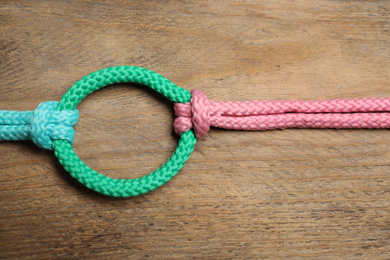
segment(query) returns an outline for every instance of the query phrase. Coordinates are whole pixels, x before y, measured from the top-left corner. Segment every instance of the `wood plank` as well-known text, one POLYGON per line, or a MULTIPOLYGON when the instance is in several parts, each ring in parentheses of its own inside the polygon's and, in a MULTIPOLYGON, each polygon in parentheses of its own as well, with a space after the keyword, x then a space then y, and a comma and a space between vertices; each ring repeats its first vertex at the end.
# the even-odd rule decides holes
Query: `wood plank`
MULTIPOLYGON (((0 147, 0 259, 85 259, 140 259, 144 258, 163 259, 279 259, 390 259, 390 133, 386 130, 326 130, 294 129, 259 132, 232 131, 212 129, 207 136, 199 141, 187 165, 166 185, 148 194, 128 199, 113 199, 88 190, 72 178, 58 163, 52 152, 39 149, 31 142, 1 142, 0 147)), ((58 100, 74 82, 93 71, 111 66, 124 65, 140 66, 156 71, 186 89, 200 88, 213 100, 331 99, 336 98, 390 97, 390 5, 388 1, 371 0, 363 1, 306 0, 294 1, 162 1, 115 1, 61 0, 41 1, 9 0, 0 3, 0 76, 0 109, 33 110, 41 101, 58 100)), ((159 95, 134 84, 121 84, 107 87, 88 96, 79 106, 81 116, 76 128, 75 152, 92 168, 110 177, 133 178, 142 176, 157 168, 169 158, 179 139, 171 130, 174 117, 172 104, 159 95)))

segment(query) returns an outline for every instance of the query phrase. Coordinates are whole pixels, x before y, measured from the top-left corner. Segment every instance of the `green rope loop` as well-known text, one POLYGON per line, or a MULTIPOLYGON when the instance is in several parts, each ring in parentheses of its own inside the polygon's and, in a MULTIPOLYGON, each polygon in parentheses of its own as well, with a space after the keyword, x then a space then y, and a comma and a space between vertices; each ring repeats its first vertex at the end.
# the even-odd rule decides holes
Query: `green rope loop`
MULTIPOLYGON (((135 196, 149 192, 163 185, 178 173, 190 156, 194 148, 196 142, 195 133, 191 130, 182 134, 177 147, 172 156, 159 168, 148 175, 135 179, 116 179, 108 177, 95 171, 89 167, 77 156, 69 142, 65 140, 53 140, 53 148, 56 156, 65 169, 76 179, 87 187, 102 194, 117 197, 128 197, 135 196)), ((75 109, 81 100, 94 91, 111 84, 118 83, 137 83, 148 87, 167 97, 170 101, 182 103, 189 102, 191 98, 191 92, 179 87, 158 73, 140 67, 126 66, 119 66, 117 67, 111 67, 94 72, 84 77, 73 85, 63 96, 57 108, 58 111, 75 109)))

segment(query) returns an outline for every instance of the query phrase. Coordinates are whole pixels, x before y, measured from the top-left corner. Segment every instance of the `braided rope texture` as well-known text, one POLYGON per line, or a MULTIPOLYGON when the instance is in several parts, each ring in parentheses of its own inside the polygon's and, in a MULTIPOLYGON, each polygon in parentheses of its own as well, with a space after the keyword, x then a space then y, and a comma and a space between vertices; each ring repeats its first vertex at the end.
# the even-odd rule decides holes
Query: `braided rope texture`
POLYGON ((33 114, 33 111, 22 111, 0 110, 0 141, 9 141, 26 140, 30 140, 30 134, 28 130, 30 120, 33 114))
POLYGON ((52 140, 66 140, 72 144, 74 140, 75 133, 73 127, 77 122, 79 117, 79 113, 77 109, 73 110, 56 111, 58 103, 57 101, 48 101, 42 103, 33 111, 12 111, 4 110, 0 111, 0 140, 32 140, 38 147, 52 150, 52 140))
POLYGON ((109 67, 92 73, 84 77, 73 85, 63 96, 57 109, 60 111, 67 109, 71 110, 76 108, 80 101, 86 97, 89 94, 105 86, 120 83, 134 83, 146 86, 165 96, 169 101, 181 103, 189 102, 191 98, 191 94, 189 91, 179 87, 161 75, 157 73, 141 67, 129 66, 118 66, 114 67, 109 67))
POLYGON ((91 189, 102 194, 115 197, 129 197, 144 194, 156 189, 164 184, 174 177, 180 170, 193 152, 196 141, 194 134, 191 130, 181 135, 179 143, 173 154, 164 165, 151 173, 142 177, 135 179, 117 179, 108 177, 95 171, 89 167, 77 156, 69 142, 59 140, 55 141, 53 146, 56 156, 65 169, 67 171, 82 184, 91 189))
MULTIPOLYGON (((89 167, 77 156, 72 147, 67 141, 59 140, 53 141, 53 146, 56 156, 65 169, 76 179, 87 187, 102 194, 115 197, 128 197, 135 196, 149 192, 163 185, 179 172, 192 153, 196 142, 196 138, 193 131, 189 130, 182 134, 177 147, 170 159, 154 172, 137 179, 116 179, 108 177, 95 171, 89 167)), ((188 91, 179 87, 161 75, 141 67, 123 66, 117 66, 104 69, 94 72, 84 77, 73 85, 63 96, 56 110, 74 109, 84 97, 96 90, 108 85, 127 82, 136 83, 146 86, 158 92, 174 102, 189 102, 192 94, 188 91)))
POLYGON ((390 113, 384 113, 390 111, 390 98, 371 98, 299 101, 281 100, 269 101, 215 102, 207 99, 206 95, 199 90, 191 90, 192 96, 191 102, 183 103, 175 103, 175 112, 178 117, 175 120, 174 125, 176 133, 180 134, 194 128, 198 138, 206 134, 210 126, 227 129, 244 130, 267 130, 291 128, 334 128, 338 129, 343 128, 390 128, 390 113))

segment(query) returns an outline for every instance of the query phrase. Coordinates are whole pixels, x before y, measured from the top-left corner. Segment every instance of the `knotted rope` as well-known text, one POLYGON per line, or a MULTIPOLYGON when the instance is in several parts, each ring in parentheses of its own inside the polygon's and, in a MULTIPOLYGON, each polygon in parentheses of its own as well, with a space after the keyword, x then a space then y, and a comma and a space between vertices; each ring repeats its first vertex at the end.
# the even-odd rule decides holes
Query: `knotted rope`
POLYGON ((175 113, 177 116, 174 123, 175 133, 180 134, 193 128, 198 139, 206 134, 210 127, 215 127, 227 129, 244 130, 267 130, 291 128, 333 128, 338 129, 342 128, 346 129, 351 128, 390 128, 390 113, 382 113, 390 111, 390 98, 335 99, 331 100, 292 101, 288 100, 228 102, 215 102, 207 99, 206 95, 201 90, 192 90, 191 102, 174 104, 175 113))
POLYGON ((52 150, 52 146, 53 140, 66 140, 73 145, 75 133, 73 127, 77 122, 79 118, 79 112, 77 109, 73 110, 69 110, 57 111, 58 102, 53 101, 42 102, 34 111, 20 111, 0 110, 0 141, 11 140, 31 140, 39 147, 52 150))
POLYGON ((390 109, 390 98, 341 99, 320 101, 254 101, 232 102, 215 102, 207 99, 206 95, 200 90, 189 91, 179 87, 159 74, 141 67, 123 66, 105 68, 84 77, 73 85, 63 96, 60 102, 51 101, 40 104, 35 111, 0 111, 0 140, 24 140, 31 139, 40 147, 53 150, 60 163, 75 178, 87 187, 103 194, 116 197, 128 197, 135 196, 149 192, 163 185, 177 174, 189 158, 194 148, 196 141, 196 137, 200 138, 207 133, 210 127, 219 127, 228 129, 247 130, 261 130, 291 128, 390 128, 390 109), (80 101, 92 92, 111 84, 128 82, 144 85, 158 92, 174 103, 176 118, 174 124, 175 132, 181 135, 178 146, 166 163, 152 173, 136 179, 116 179, 108 177, 95 171, 89 167, 77 156, 72 147, 74 136, 73 126, 77 123, 79 114, 76 108, 80 101))

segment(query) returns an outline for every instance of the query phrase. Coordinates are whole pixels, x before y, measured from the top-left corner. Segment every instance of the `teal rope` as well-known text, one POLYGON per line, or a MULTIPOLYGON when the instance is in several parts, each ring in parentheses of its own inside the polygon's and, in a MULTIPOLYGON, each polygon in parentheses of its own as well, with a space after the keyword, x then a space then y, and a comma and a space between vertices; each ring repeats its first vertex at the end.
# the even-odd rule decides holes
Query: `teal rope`
MULTIPOLYGON (((68 172, 76 179, 87 187, 102 194, 117 197, 128 197, 135 196, 149 192, 163 185, 178 173, 188 159, 194 148, 196 141, 193 131, 189 130, 181 135, 177 148, 170 159, 154 172, 137 179, 114 179, 103 175, 93 170, 89 167, 77 156, 69 142, 62 140, 57 140, 53 141, 53 147, 56 155, 59 161, 68 172)), ((191 101, 191 92, 179 87, 159 74, 141 67, 123 66, 117 66, 104 69, 94 72, 75 83, 63 96, 57 108, 58 111, 75 109, 81 100, 89 94, 105 86, 117 83, 127 83, 125 82, 137 83, 148 87, 167 97, 170 101, 183 103, 191 101)))
POLYGON ((28 124, 32 116, 33 112, 34 111, 16 111, 4 110, 0 110, 0 125, 23 125, 28 124))
POLYGON ((0 141, 9 141, 24 140, 28 140, 30 136, 28 129, 28 125, 33 113, 32 111, 20 111, 0 110, 0 141))
POLYGON ((72 144, 74 140, 74 135, 75 135, 73 127, 77 122, 79 117, 78 110, 68 111, 70 110, 58 111, 56 109, 59 102, 53 101, 42 102, 34 111, 20 111, 0 110, 0 141, 32 140, 39 147, 52 150, 52 140, 65 140, 72 144))

